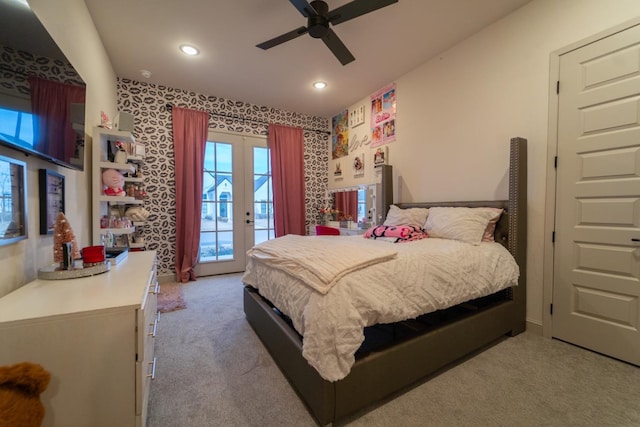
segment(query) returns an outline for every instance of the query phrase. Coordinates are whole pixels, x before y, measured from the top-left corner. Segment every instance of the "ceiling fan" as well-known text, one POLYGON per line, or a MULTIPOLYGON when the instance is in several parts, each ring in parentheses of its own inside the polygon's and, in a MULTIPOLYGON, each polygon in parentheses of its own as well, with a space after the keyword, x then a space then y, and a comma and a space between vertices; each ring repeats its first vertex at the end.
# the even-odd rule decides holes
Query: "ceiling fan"
POLYGON ((354 0, 329 12, 327 2, 320 0, 316 0, 309 3, 305 0, 289 0, 303 16, 307 18, 307 27, 303 26, 257 45, 256 47, 266 50, 298 37, 306 33, 315 38, 320 38, 342 64, 345 65, 355 60, 355 58, 331 28, 330 24, 335 25, 398 2, 398 0, 354 0))

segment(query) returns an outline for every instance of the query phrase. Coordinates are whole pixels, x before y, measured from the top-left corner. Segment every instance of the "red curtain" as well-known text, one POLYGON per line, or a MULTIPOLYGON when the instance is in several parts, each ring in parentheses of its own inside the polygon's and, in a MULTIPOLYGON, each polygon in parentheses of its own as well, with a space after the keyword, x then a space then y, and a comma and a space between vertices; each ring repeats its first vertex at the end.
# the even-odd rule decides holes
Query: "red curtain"
POLYGON ((74 155, 76 148, 76 134, 71 125, 71 104, 76 103, 84 103, 85 95, 85 87, 62 83, 29 75, 28 80, 30 85, 32 113, 36 119, 34 150, 48 154, 55 158, 65 160, 68 164, 74 155))
POLYGON ((351 220, 356 221, 358 212, 358 191, 345 191, 341 192, 334 193, 335 201, 335 209, 339 210, 338 217, 341 218, 346 218, 351 217, 351 220))
POLYGON ((185 109, 173 106, 172 111, 173 133, 175 164, 176 201, 176 256, 175 261, 176 279, 180 282, 184 282, 196 280, 194 268, 197 262, 200 238, 200 222, 202 203, 204 157, 207 137, 209 116, 208 112, 185 109))
POLYGON ((270 150, 272 174, 274 210, 274 220, 275 236, 279 237, 288 234, 306 235, 305 224, 305 187, 304 174, 304 138, 302 129, 269 123, 268 134, 268 142, 270 150))

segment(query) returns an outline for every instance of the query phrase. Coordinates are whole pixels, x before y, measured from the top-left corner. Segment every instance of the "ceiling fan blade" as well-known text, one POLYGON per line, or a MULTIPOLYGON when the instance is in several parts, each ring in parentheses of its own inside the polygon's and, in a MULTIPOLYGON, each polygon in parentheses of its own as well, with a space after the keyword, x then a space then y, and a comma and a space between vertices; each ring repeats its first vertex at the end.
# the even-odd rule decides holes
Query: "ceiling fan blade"
POLYGON ((332 29, 329 29, 327 34, 321 39, 325 44, 332 52, 341 63, 343 66, 355 60, 355 58, 339 38, 332 29))
POLYGON ((308 32, 308 29, 305 27, 300 27, 287 33, 281 35, 272 39, 256 45, 256 47, 266 50, 293 39, 298 37, 308 32))
POLYGON ((335 10, 329 12, 329 20, 331 24, 336 25, 365 14, 398 2, 398 0, 355 0, 353 1, 335 9, 335 10))
POLYGON ((289 0, 304 17, 314 16, 318 15, 317 14, 314 8, 305 0, 289 0))

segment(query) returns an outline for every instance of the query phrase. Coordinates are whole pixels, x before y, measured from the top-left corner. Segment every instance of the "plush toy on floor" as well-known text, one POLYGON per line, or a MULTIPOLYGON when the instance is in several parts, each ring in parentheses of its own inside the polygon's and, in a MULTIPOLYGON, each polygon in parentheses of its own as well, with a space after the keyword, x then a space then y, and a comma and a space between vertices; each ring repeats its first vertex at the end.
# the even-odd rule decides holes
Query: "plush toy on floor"
POLYGON ((40 394, 45 391, 50 381, 50 373, 40 365, 26 362, 8 366, 0 366, 0 427, 30 427, 41 426, 46 410, 40 400, 40 394))

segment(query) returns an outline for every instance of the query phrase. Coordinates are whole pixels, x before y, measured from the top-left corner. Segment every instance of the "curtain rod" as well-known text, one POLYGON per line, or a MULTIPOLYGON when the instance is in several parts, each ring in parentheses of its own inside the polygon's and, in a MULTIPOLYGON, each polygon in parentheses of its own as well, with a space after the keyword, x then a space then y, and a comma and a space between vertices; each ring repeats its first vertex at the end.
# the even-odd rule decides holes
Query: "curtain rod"
MULTIPOLYGON (((245 117, 240 115, 234 115, 223 113, 209 112, 210 115, 227 118, 235 120, 239 120, 243 122, 247 121, 252 122, 268 125, 270 123, 267 121, 245 117)), ((330 135, 332 133, 326 130, 307 128, 303 128, 301 129, 308 131, 326 134, 326 135, 330 135)), ((165 105, 167 111, 171 111, 173 106, 170 104, 165 105)))

